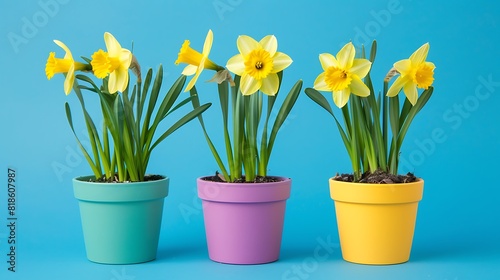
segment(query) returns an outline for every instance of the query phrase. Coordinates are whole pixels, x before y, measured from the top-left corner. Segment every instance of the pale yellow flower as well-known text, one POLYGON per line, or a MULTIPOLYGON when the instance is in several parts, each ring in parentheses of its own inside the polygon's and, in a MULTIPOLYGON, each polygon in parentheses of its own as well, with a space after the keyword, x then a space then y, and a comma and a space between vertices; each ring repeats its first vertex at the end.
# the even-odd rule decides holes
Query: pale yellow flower
POLYGON ((433 76, 435 67, 434 63, 425 61, 427 57, 430 46, 428 42, 423 45, 411 55, 409 59, 405 59, 394 63, 394 67, 401 75, 396 79, 387 92, 387 96, 392 97, 397 95, 402 89, 411 104, 415 105, 418 98, 418 93, 417 88, 421 88, 426 89, 431 86, 434 80, 433 76))
POLYGON ((355 49, 352 43, 348 43, 338 52, 336 57, 328 53, 319 54, 319 58, 324 72, 317 77, 314 83, 314 89, 321 91, 331 91, 333 96, 334 103, 341 109, 348 101, 351 93, 363 97, 369 96, 370 92, 369 88, 364 83, 362 80, 368 73, 371 67, 371 62, 366 59, 355 59, 355 49))
POLYGON ((250 95, 259 90, 268 95, 275 95, 279 87, 279 79, 277 73, 285 69, 292 63, 292 59, 287 55, 277 51, 277 40, 275 36, 271 35, 266 36, 259 42, 248 36, 244 35, 238 37, 237 42, 237 46, 240 53, 234 56, 228 61, 226 66, 229 70, 237 75, 241 76, 240 89, 243 95, 250 95))
POLYGON ((217 71, 223 69, 208 58, 212 46, 213 40, 213 34, 211 30, 209 30, 206 36, 204 44, 202 54, 190 47, 190 41, 186 39, 181 48, 177 59, 175 62, 176 66, 181 63, 189 64, 183 70, 182 74, 188 76, 194 75, 186 87, 184 91, 189 91, 195 84, 197 80, 201 73, 205 68, 217 71))
POLYGON ((75 62, 69 49, 65 44, 58 40, 54 40, 54 44, 55 43, 65 51, 65 55, 63 59, 55 57, 55 52, 50 52, 46 65, 45 70, 46 76, 49 81, 55 74, 60 73, 66 73, 66 77, 64 83, 64 91, 67 96, 70 93, 74 83, 75 75, 75 71, 80 70, 86 70, 87 65, 79 62, 75 62))
POLYGON ((118 91, 122 92, 127 88, 128 84, 129 74, 128 70, 132 60, 132 54, 129 50, 122 47, 112 34, 106 32, 104 36, 107 52, 99 50, 93 54, 91 63, 95 76, 100 79, 105 78, 109 73, 108 88, 109 93, 115 93, 118 91))

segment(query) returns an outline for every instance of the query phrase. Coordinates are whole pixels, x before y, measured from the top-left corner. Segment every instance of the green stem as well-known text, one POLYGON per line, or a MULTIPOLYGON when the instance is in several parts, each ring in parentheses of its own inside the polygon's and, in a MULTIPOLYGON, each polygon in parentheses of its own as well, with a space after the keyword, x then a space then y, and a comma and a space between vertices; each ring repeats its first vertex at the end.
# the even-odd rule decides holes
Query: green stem
MULTIPOLYGON (((228 115, 229 97, 228 82, 224 82, 218 86, 219 96, 220 103, 223 116, 223 126, 224 140, 228 162, 228 164, 230 167, 234 166, 234 162, 232 150, 232 146, 228 126, 228 115)), ((226 181, 231 180, 230 176, 228 175, 226 170, 223 167, 221 171, 222 171, 226 180, 226 181)))
MULTIPOLYGON (((358 136, 356 123, 358 123, 358 119, 356 114, 353 113, 356 111, 356 107, 354 103, 355 102, 350 102, 351 104, 351 111, 353 114, 351 117, 352 122, 350 126, 351 128, 350 134, 351 136, 351 147, 352 155, 351 160, 353 168, 354 181, 359 181, 361 175, 360 168, 360 164, 358 142, 358 136)), ((345 113, 344 116, 345 118, 345 113)))
POLYGON ((381 105, 383 106, 382 111, 382 119, 383 129, 382 133, 383 137, 384 157, 385 158, 384 162, 387 163, 386 168, 388 168, 388 118, 388 114, 387 107, 388 97, 386 96, 388 89, 388 82, 384 80, 383 87, 382 99, 383 104, 381 105))
MULTIPOLYGON (((233 118, 234 116, 233 130, 234 152, 233 151, 234 159, 234 165, 230 168, 231 176, 231 181, 242 177, 243 156, 242 152, 243 150, 242 148, 244 144, 244 112, 244 99, 239 88, 239 86, 235 86, 232 93, 233 101, 233 118)), ((239 78, 237 75, 235 78, 235 83, 239 82, 239 78)))

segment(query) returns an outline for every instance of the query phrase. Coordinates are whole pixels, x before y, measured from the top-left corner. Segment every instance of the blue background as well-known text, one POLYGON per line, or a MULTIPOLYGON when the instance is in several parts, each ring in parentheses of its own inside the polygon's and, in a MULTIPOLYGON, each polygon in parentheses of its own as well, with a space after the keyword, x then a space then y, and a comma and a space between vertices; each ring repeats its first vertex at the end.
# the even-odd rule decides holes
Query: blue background
MULTIPOLYGON (((398 279, 500 279, 500 190, 498 179, 500 141, 498 105, 500 88, 499 49, 500 4, 496 1, 413 1, 409 0, 357 1, 259 1, 237 0, 183 1, 131 1, 21 0, 0 3, 0 80, 1 84, 0 119, 0 165, 5 183, 9 166, 17 171, 17 239, 17 273, 7 272, 7 183, 0 188, 0 279, 196 279, 398 279), (337 172, 350 172, 350 165, 333 120, 320 108, 303 94, 280 132, 270 165, 270 174, 287 176, 293 179, 292 195, 288 202, 280 261, 271 264, 252 266, 223 265, 208 260, 200 201, 196 195, 196 177, 213 174, 217 167, 207 147, 198 123, 192 122, 164 142, 152 157, 149 172, 165 174, 171 178, 170 194, 166 199, 157 260, 140 265, 116 266, 94 264, 86 260, 77 202, 73 197, 71 178, 90 173, 66 121, 63 104, 67 101, 78 108, 75 94, 64 95, 62 74, 47 82, 44 69, 48 53, 55 50, 59 57, 64 52, 51 41, 57 38, 67 44, 75 57, 88 56, 98 48, 104 48, 103 33, 108 30, 128 49, 134 41, 134 51, 144 69, 164 64, 165 84, 171 84, 180 74, 183 68, 173 64, 184 39, 190 39, 193 47, 200 50, 209 27, 215 32, 211 59, 222 65, 237 52, 236 37, 244 33, 258 39, 273 33, 279 41, 279 50, 291 56, 294 62, 285 72, 282 88, 287 90, 299 79, 303 79, 305 87, 310 87, 321 70, 317 54, 324 52, 336 54, 342 45, 351 40, 358 45, 377 39, 379 46, 377 60, 372 71, 372 78, 380 89, 382 78, 395 61, 406 58, 426 41, 431 45, 428 60, 435 63, 435 94, 411 127, 402 150, 402 172, 411 171, 425 180, 424 198, 420 204, 411 259, 407 264, 388 266, 366 266, 347 263, 341 259, 333 203, 329 196, 327 179, 337 172), (314 250, 326 242, 330 242, 327 259, 314 260, 314 250), (65 167, 56 171, 54 166, 65 167)), ((203 102, 215 102, 206 115, 214 140, 221 145, 220 121, 215 86, 198 82, 203 102)), ((200 81, 209 80, 209 72, 202 74, 200 81)), ((84 123, 75 111, 75 124, 84 123)))

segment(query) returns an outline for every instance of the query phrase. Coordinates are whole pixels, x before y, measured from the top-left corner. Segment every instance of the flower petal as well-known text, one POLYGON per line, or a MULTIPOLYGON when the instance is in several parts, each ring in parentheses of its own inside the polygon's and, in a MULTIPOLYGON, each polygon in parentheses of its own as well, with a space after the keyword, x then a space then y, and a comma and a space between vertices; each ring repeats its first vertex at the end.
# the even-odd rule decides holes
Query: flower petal
POLYGON ((335 91, 332 93, 333 95, 334 102, 338 108, 340 108, 344 107, 347 103, 349 99, 350 93, 349 88, 346 88, 346 89, 339 91, 335 91))
POLYGON ((411 83, 406 83, 403 88, 403 90, 410 103, 413 105, 415 105, 417 101, 418 97, 418 92, 415 84, 411 83))
POLYGON ((370 70, 371 66, 371 62, 369 60, 365 59, 354 59, 352 66, 350 70, 351 73, 358 76, 359 78, 363 78, 367 75, 370 70))
POLYGON ((130 66, 132 59, 132 54, 129 50, 125 49, 121 49, 119 52, 119 59, 123 67, 127 68, 127 70, 130 66))
POLYGON ((411 69, 412 65, 412 61, 409 59, 404 59, 399 61, 398 61, 393 65, 396 69, 401 75, 405 75, 409 73, 411 69))
POLYGON ((189 91, 195 84, 197 80, 204 68, 203 68, 206 57, 203 57, 201 61, 199 66, 198 66, 195 74, 186 87, 184 91, 185 92, 189 91))
POLYGON ((266 78, 262 79, 262 84, 260 88, 260 89, 264 94, 273 96, 277 93, 279 86, 279 80, 278 75, 274 73, 270 73, 266 78))
POLYGON ((243 55, 239 54, 237 54, 228 60, 226 67, 228 70, 240 76, 242 76, 245 71, 244 59, 243 55))
POLYGON ((368 87, 366 85, 359 77, 355 76, 353 76, 352 79, 350 86, 350 91, 354 94, 358 96, 365 97, 370 95, 370 91, 368 87))
POLYGON ((269 53, 271 57, 275 55, 278 46, 276 37, 273 35, 267 35, 259 42, 263 49, 269 52, 269 53))
POLYGON ((350 69, 353 63, 353 62, 355 55, 355 49, 352 43, 348 43, 338 52, 336 57, 339 63, 340 68, 345 69, 350 69))
POLYGON ((115 71, 109 74, 108 85, 108 92, 112 94, 116 93, 118 89, 117 80, 117 71, 115 71))
POLYGON ((280 52, 276 52, 274 57, 273 58, 273 68, 271 72, 272 73, 276 73, 281 71, 288 67, 293 61, 289 56, 285 54, 280 52))
POLYGON ((389 89, 386 95, 389 97, 393 97, 397 95, 403 87, 405 84, 409 82, 409 80, 407 76, 399 76, 394 82, 389 89))
POLYGON ((319 91, 331 91, 331 89, 330 89, 325 81, 325 72, 323 72, 315 79, 313 88, 319 91))
POLYGON ((105 32, 104 37, 105 44, 108 52, 110 56, 120 56, 121 46, 119 43, 111 33, 107 32, 105 32))
POLYGON ((202 52, 203 56, 208 56, 210 52, 212 46, 213 40, 213 34, 212 30, 209 30, 206 36, 202 52))
POLYGON ((258 80, 249 75, 244 75, 241 77, 240 84, 240 89, 243 95, 250 95, 256 92, 260 88, 262 84, 262 80, 258 80))
POLYGON ((68 73, 67 71, 66 77, 64 83, 64 90, 66 95, 69 95, 73 87, 75 77, 74 64, 72 64, 69 68, 68 73))
POLYGON ((189 65, 186 66, 182 72, 183 75, 190 76, 195 74, 198 68, 197 66, 189 64, 189 65))
POLYGON ((423 45, 412 54, 409 59, 410 59, 412 63, 417 64, 423 63, 426 60, 430 46, 429 43, 426 43, 423 45))
POLYGON ((58 45, 60 47, 65 51, 65 54, 64 59, 69 59, 73 60, 71 52, 67 46, 65 44, 58 40, 54 40, 54 43, 58 45))
POLYGON ((335 67, 337 68, 339 67, 339 63, 336 58, 332 55, 328 53, 323 53, 319 55, 319 59, 322 66, 323 70, 325 70, 331 67, 335 67))
POLYGON ((109 93, 113 94, 117 92, 118 91, 122 92, 127 88, 128 80, 128 69, 125 69, 121 67, 119 67, 109 75, 108 85, 108 89, 109 93))
POLYGON ((240 35, 237 40, 237 47, 239 51, 243 56, 247 56, 250 52, 256 49, 260 49, 262 47, 261 46, 257 41, 250 37, 246 35, 240 35))

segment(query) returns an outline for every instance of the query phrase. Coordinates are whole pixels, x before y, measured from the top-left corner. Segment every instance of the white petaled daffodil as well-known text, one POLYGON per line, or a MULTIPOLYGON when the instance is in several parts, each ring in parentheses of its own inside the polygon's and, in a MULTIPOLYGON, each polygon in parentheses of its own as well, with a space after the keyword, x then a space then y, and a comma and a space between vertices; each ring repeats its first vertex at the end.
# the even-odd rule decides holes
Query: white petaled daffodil
POLYGON ((75 62, 69 49, 65 44, 58 40, 54 40, 54 43, 61 47, 65 52, 64 58, 55 58, 55 52, 50 52, 46 65, 45 70, 46 76, 49 81, 55 74, 60 73, 66 73, 66 77, 64 83, 64 91, 67 96, 70 93, 74 83, 75 75, 75 71, 80 70, 87 70, 88 65, 79 62, 75 62))
POLYGON ((213 34, 212 30, 209 30, 206 36, 204 44, 202 54, 190 47, 190 40, 185 40, 181 48, 177 59, 175 62, 176 66, 181 63, 189 64, 183 70, 182 74, 188 76, 194 75, 186 87, 184 91, 189 91, 195 84, 202 71, 206 68, 207 69, 215 70, 216 71, 223 70, 223 68, 211 61, 208 57, 212 46, 213 40, 213 34))
POLYGON ((128 84, 129 74, 128 70, 132 61, 132 54, 129 49, 122 48, 120 44, 111 33, 105 31, 104 37, 105 45, 106 43, 107 53, 101 49, 93 54, 91 63, 95 77, 102 79, 109 75, 108 88, 109 93, 113 94, 118 91, 122 92, 127 88, 128 84))
POLYGON ((355 49, 352 43, 348 43, 338 52, 336 57, 328 53, 319 54, 319 58, 324 72, 317 77, 314 83, 314 88, 319 91, 331 91, 333 95, 333 100, 337 107, 341 108, 345 106, 349 99, 351 93, 352 93, 358 96, 365 97, 370 95, 370 90, 364 83, 362 80, 368 73, 371 67, 371 62, 366 59, 355 59, 355 49))
POLYGON ((386 96, 392 97, 396 96, 402 89, 411 104, 415 105, 418 98, 418 93, 417 88, 429 89, 427 88, 432 85, 434 79, 433 77, 435 66, 432 62, 427 62, 426 60, 430 46, 428 42, 423 45, 412 54, 409 59, 405 59, 394 63, 394 67, 400 75, 394 82, 389 89, 386 96))
POLYGON ((243 95, 250 95, 259 90, 268 95, 275 95, 279 87, 279 79, 277 73, 285 69, 292 63, 292 59, 287 55, 281 52, 277 52, 278 45, 276 37, 272 35, 265 36, 259 42, 248 36, 242 35, 237 38, 237 47, 240 53, 230 58, 226 65, 227 69, 237 75, 241 76, 240 89, 243 95))

